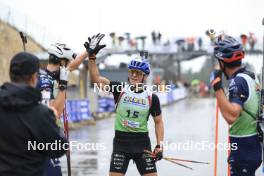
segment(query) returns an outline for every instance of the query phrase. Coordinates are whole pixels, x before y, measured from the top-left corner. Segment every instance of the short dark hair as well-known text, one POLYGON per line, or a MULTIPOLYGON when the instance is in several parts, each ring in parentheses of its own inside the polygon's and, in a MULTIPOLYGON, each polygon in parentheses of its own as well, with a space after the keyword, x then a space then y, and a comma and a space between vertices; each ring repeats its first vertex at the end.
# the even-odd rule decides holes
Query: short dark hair
POLYGON ((56 65, 60 64, 60 59, 56 56, 52 54, 49 54, 49 59, 48 60, 49 64, 53 64, 56 65))

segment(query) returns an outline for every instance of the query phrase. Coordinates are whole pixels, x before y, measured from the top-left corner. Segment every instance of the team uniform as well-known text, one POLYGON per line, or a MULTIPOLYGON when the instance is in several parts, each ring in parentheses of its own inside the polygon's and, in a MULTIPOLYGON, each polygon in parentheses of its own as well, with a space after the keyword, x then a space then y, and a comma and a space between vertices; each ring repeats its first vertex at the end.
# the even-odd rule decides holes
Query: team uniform
POLYGON ((235 73, 231 78, 229 88, 229 101, 238 104, 242 107, 242 111, 237 119, 230 127, 230 144, 237 144, 237 150, 232 150, 228 160, 230 164, 231 168, 231 176, 254 176, 256 169, 260 166, 262 159, 262 150, 260 142, 257 135, 257 125, 256 120, 258 111, 259 95, 259 84, 254 74, 242 68, 235 73))
POLYGON ((262 149, 258 134, 258 128, 257 121, 260 99, 260 86, 258 81, 254 74, 254 73, 248 71, 242 67, 242 60, 245 56, 245 53, 241 44, 234 38, 227 35, 223 34, 215 38, 214 47, 214 57, 219 61, 220 70, 214 70, 211 75, 211 84, 213 87, 217 97, 220 108, 226 102, 222 100, 226 98, 222 90, 223 89, 222 82, 222 72, 230 82, 229 87, 229 102, 226 109, 222 108, 224 117, 229 124, 231 124, 229 130, 230 142, 232 147, 228 161, 230 165, 230 170, 231 176, 255 176, 255 172, 261 163, 262 157, 262 149), (234 112, 238 114, 234 121, 228 114, 231 114, 234 112), (237 109, 229 110, 235 106, 231 104, 236 104, 235 107, 240 105, 241 109, 237 109))
POLYGON ((125 85, 120 82, 115 82, 111 81, 110 84, 111 90, 109 91, 113 93, 116 106, 115 129, 115 136, 113 142, 113 152, 111 157, 110 172, 122 173, 125 174, 127 170, 130 159, 132 159, 136 165, 138 170, 141 175, 151 173, 157 172, 155 162, 153 158, 147 157, 143 157, 144 150, 148 150, 151 151, 151 146, 150 139, 148 133, 148 121, 150 113, 154 118, 155 117, 161 114, 161 109, 159 99, 156 95, 147 90, 143 91, 137 92, 132 91, 130 85, 125 85), (118 91, 118 86, 122 86, 122 92, 118 91))
MULTIPOLYGON (((55 81, 52 76, 50 72, 47 70, 40 70, 39 77, 37 85, 37 88, 41 91, 42 97, 42 103, 48 105, 50 100, 54 99, 54 89, 55 81)), ((44 176, 62 176, 61 168, 59 159, 56 158, 54 159, 47 158, 44 172, 44 176)))
POLYGON ((54 86, 55 82, 52 76, 50 75, 48 70, 40 70, 39 75, 38 83, 37 84, 37 88, 41 91, 42 95, 42 103, 48 105, 50 100, 54 99, 54 86))

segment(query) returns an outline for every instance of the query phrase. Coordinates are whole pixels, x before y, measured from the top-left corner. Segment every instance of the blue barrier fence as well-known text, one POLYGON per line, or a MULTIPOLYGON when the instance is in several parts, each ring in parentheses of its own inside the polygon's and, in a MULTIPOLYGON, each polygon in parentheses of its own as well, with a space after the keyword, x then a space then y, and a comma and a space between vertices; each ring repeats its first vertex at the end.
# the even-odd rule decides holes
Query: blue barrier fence
POLYGON ((112 97, 100 97, 98 100, 98 111, 96 111, 100 113, 103 112, 114 112, 115 110, 115 105, 114 98, 112 97))
POLYGON ((184 88, 177 88, 175 89, 174 89, 168 92, 160 92, 156 93, 159 98, 161 106, 162 105, 166 105, 179 100, 184 98, 187 97, 188 93, 188 91, 184 88))
POLYGON ((68 117, 69 122, 74 122, 72 123, 83 121, 81 120, 86 120, 93 119, 93 116, 92 118, 91 113, 89 107, 89 100, 85 99, 81 100, 67 100, 66 107, 67 105, 67 109, 68 117))

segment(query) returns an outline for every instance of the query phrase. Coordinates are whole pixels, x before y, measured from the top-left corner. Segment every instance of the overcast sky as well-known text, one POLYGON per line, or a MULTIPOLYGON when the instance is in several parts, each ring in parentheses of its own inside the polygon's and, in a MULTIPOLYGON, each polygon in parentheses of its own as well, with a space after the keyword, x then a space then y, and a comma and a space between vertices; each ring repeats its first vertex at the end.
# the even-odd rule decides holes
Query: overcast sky
POLYGON ((238 36, 242 33, 254 32, 261 38, 264 29, 261 25, 261 21, 264 16, 264 0, 172 0, 0 0, 0 2, 9 6, 21 13, 26 15, 30 20, 43 26, 54 35, 60 38, 63 42, 70 43, 74 48, 78 50, 82 49, 82 45, 87 36, 100 32, 108 34, 113 31, 120 35, 126 32, 131 32, 133 36, 142 35, 149 35, 153 29, 161 31, 163 35, 164 39, 172 37, 189 36, 204 36, 205 30, 209 28, 215 28, 218 32, 224 30, 229 34, 238 36))

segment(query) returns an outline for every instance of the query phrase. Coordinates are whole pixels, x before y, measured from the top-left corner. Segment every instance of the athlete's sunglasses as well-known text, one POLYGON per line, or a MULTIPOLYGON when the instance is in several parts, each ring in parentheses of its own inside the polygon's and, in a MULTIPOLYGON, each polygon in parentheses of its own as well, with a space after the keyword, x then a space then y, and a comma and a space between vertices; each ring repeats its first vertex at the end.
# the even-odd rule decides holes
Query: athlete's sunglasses
POLYGON ((134 69, 129 69, 128 72, 129 77, 133 76, 134 75, 139 76, 143 76, 144 74, 142 71, 134 69))

